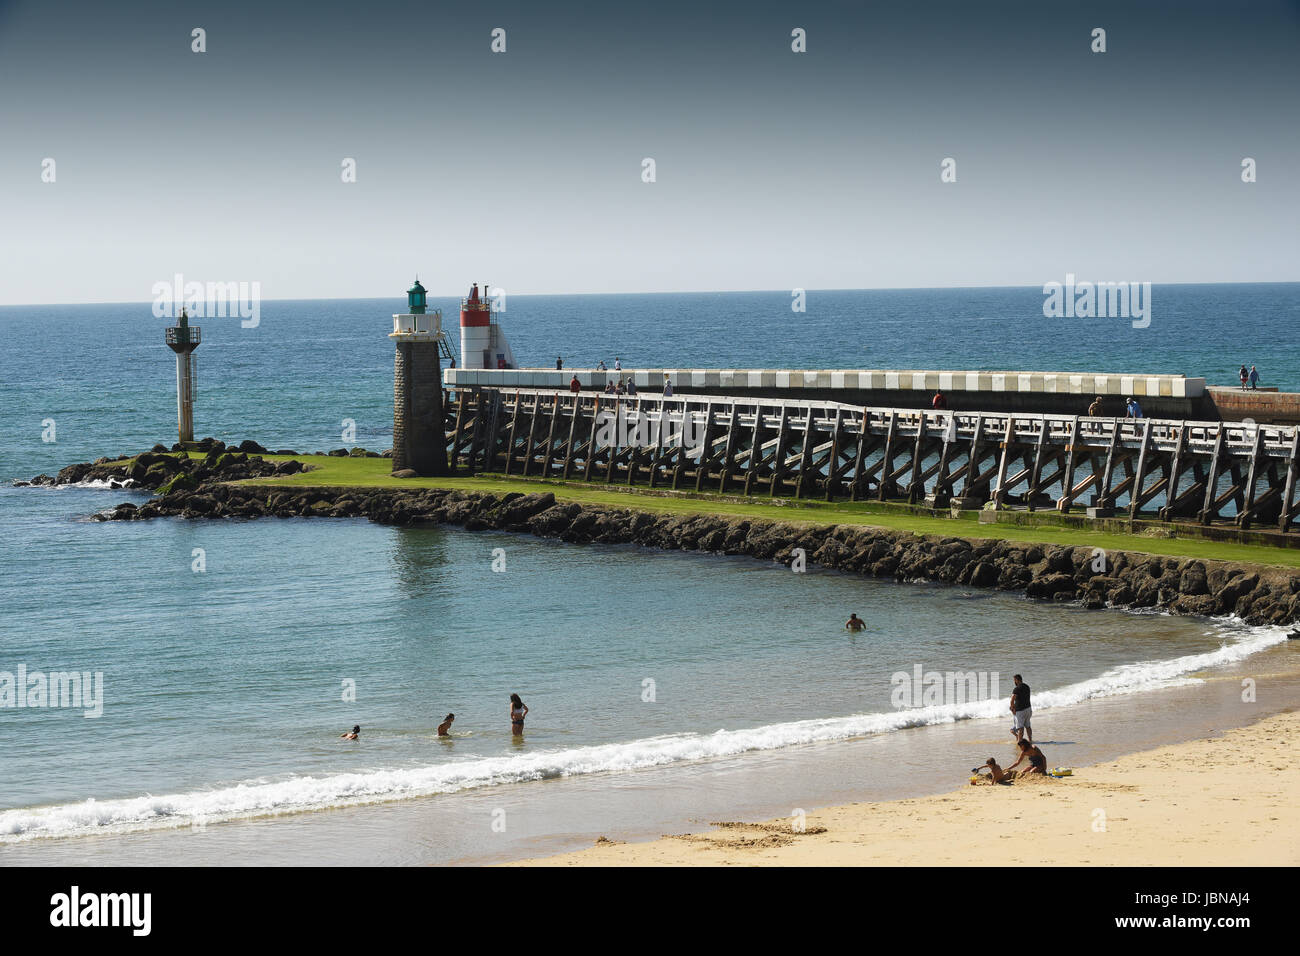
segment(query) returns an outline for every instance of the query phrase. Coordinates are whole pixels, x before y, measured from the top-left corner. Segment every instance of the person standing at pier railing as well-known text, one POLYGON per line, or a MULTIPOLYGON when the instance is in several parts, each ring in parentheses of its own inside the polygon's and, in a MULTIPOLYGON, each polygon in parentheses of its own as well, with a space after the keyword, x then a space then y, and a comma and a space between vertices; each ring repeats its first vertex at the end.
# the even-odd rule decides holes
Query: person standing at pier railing
POLYGON ((627 378, 626 390, 627 395, 633 395, 637 394, 636 386, 631 376, 627 378))
POLYGON ((1130 396, 1126 401, 1126 418, 1137 419, 1141 419, 1143 415, 1141 408, 1135 398, 1130 396))
POLYGON ((942 409, 947 409, 948 405, 946 397, 941 390, 937 390, 932 400, 932 408, 937 410, 942 409))
POLYGON ((581 386, 580 381, 575 373, 569 383, 569 388, 572 393, 577 394, 581 391, 581 386))
POLYGON ((562 357, 557 356, 556 363, 556 370, 563 370, 563 362, 562 357))
POLYGON ((1092 417, 1098 417, 1102 415, 1103 407, 1102 396, 1096 396, 1094 400, 1090 405, 1088 409, 1088 415, 1092 417))
POLYGON ((665 372, 664 381, 663 396, 666 398, 674 396, 669 375, 665 372))

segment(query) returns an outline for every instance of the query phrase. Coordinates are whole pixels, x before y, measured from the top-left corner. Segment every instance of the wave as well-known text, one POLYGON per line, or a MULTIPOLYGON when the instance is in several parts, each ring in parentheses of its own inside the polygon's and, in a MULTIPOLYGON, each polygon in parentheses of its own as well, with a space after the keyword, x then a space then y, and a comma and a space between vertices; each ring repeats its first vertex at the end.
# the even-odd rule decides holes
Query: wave
POLYGON ((115 478, 86 480, 75 482, 67 482, 56 484, 32 484, 29 479, 14 479, 11 484, 15 487, 55 489, 79 489, 120 490, 136 488, 136 483, 134 479, 128 477, 120 479, 115 478))
MULTIPOLYGON (((1005 716, 1005 698, 766 725, 749 729, 667 735, 624 742, 421 767, 254 781, 211 790, 0 811, 0 844, 38 839, 198 826, 226 821, 364 805, 514 783, 599 773, 628 771, 810 744, 843 740, 923 726, 1005 716)), ((1091 679, 1034 695, 1035 710, 1068 707, 1090 699, 1136 693, 1196 682, 1189 674, 1235 663, 1287 640, 1285 627, 1243 629, 1243 636, 1211 651, 1164 660, 1124 664, 1091 679)))

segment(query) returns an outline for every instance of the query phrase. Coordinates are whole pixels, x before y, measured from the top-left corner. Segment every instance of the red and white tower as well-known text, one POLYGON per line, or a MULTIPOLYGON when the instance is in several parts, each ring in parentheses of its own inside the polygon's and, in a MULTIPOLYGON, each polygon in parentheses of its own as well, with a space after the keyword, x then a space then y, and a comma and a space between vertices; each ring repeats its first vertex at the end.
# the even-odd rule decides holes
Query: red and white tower
POLYGON ((482 369, 515 368, 516 364, 508 342, 493 314, 485 283, 481 295, 478 284, 474 284, 468 296, 461 301, 460 324, 461 369, 482 369))

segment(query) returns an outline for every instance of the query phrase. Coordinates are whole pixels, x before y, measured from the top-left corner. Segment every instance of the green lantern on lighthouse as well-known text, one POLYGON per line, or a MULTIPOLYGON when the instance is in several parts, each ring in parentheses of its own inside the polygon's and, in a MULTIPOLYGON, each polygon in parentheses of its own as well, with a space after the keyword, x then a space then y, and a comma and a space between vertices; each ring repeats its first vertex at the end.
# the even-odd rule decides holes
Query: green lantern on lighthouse
POLYGON ((425 314, 426 310, 426 301, 427 291, 419 281, 417 277, 413 285, 407 292, 408 298, 408 314, 419 315, 425 314))

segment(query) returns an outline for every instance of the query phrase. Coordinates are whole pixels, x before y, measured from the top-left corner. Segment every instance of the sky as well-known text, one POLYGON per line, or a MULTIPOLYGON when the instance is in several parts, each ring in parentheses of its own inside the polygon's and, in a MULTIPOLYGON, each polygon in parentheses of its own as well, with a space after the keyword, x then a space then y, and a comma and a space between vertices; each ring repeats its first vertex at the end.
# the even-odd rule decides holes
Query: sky
POLYGON ((1219 282, 1300 280, 1300 56, 1300 2, 797 2, 608 4, 461 2, 39 2, 0 0, 0 304, 149 301, 157 281, 258 282, 265 299, 400 295, 416 273, 434 295, 462 294, 472 281, 488 281, 514 294, 549 293, 1039 285, 1073 275, 1095 281, 1219 282), (1241 162, 1255 159, 1258 181, 1243 184, 1241 162), (806 30, 806 53, 791 51, 793 29, 806 30), (941 182, 941 162, 955 159, 956 182, 941 182), (1106 53, 1091 50, 1096 27, 1106 30, 1106 53), (192 51, 194 28, 206 31, 206 53, 192 51), (492 52, 494 29, 505 30, 505 52, 492 52), (346 159, 355 160, 356 182, 342 181, 346 159), (643 182, 644 159, 655 161, 655 182, 643 182))

